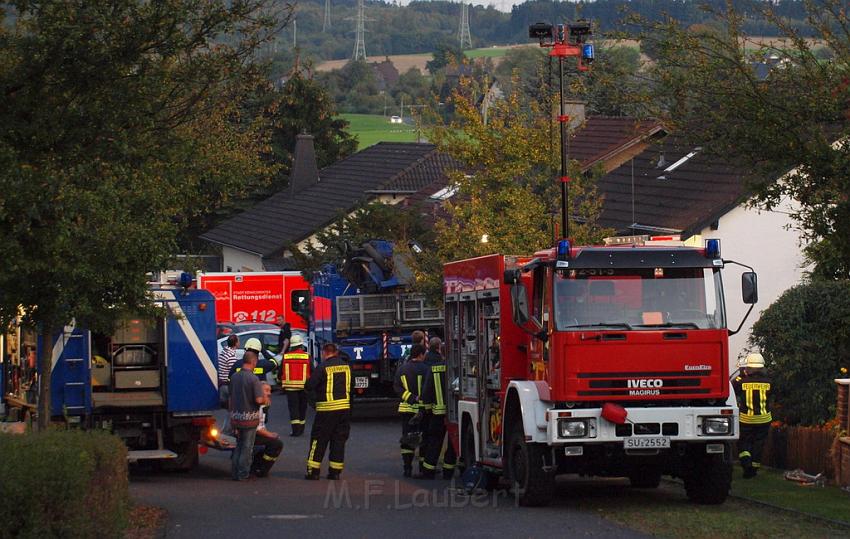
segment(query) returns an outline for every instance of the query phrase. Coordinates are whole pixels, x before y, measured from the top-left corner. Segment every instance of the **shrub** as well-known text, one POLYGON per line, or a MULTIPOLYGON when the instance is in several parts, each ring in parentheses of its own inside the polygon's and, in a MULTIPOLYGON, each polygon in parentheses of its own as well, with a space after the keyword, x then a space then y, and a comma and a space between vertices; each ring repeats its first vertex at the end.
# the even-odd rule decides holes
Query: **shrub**
POLYGON ((818 425, 835 418, 836 386, 833 380, 841 375, 841 369, 850 367, 850 281, 813 281, 789 289, 773 304, 765 310, 753 327, 750 341, 762 351, 773 380, 772 396, 775 416, 789 424, 818 425))
POLYGON ((56 430, 38 434, 14 435, 0 435, 0 533, 0 537, 120 537, 126 524, 128 508, 128 481, 125 446, 119 438, 105 433, 56 430))

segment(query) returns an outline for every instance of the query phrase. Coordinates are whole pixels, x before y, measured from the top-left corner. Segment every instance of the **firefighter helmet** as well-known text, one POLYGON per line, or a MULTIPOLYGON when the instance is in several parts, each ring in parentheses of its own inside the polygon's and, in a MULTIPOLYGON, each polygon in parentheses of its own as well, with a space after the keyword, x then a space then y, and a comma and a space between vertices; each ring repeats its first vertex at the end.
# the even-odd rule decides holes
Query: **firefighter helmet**
POLYGON ((763 356, 759 353, 750 353, 746 358, 746 367, 751 368, 764 368, 765 364, 763 356))
POLYGON ((290 347, 293 348, 301 346, 304 346, 304 340, 302 336, 298 334, 296 334, 291 337, 290 343, 290 347))
POLYGON ((247 340, 244 346, 245 350, 250 350, 254 351, 258 353, 262 351, 262 345, 259 339, 255 338, 252 338, 247 340))

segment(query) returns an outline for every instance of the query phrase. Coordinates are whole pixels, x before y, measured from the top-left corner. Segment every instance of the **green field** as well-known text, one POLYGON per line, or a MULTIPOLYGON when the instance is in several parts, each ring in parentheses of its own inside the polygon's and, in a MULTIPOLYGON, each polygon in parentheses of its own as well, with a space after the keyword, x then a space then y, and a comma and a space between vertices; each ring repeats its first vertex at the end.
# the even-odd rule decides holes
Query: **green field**
POLYGON ((468 50, 463 53, 469 58, 473 58, 488 57, 492 58, 505 56, 508 50, 508 47, 489 47, 485 48, 474 49, 468 50))
POLYGON ((359 142, 358 150, 362 150, 379 142, 415 142, 417 138, 415 127, 408 124, 391 124, 388 118, 378 115, 356 114, 342 113, 341 117, 349 122, 348 132, 357 136, 359 142))

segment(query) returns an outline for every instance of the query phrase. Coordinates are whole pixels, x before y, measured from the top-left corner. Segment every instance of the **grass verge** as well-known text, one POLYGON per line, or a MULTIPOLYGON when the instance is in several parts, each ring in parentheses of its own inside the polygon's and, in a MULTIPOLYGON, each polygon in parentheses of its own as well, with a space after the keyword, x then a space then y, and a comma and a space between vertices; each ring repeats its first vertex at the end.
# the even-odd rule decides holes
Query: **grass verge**
POLYGON ((380 142, 415 142, 417 138, 416 130, 408 124, 391 124, 388 119, 380 115, 356 114, 344 113, 339 115, 349 122, 348 132, 358 137, 359 144, 357 149, 361 150, 380 142))
POLYGON ((557 504, 594 513, 629 528, 658 537, 715 538, 721 537, 754 538, 794 537, 800 539, 831 537, 847 537, 850 529, 826 523, 730 497, 724 504, 717 506, 700 506, 688 501, 680 484, 664 483, 657 489, 631 489, 625 480, 597 480, 559 482, 557 504))
MULTIPOLYGON (((795 482, 785 480, 782 471, 764 468, 760 471, 757 478, 750 480, 743 480, 740 467, 735 467, 732 494, 789 509, 825 518, 845 522, 850 526, 850 495, 837 487, 829 486, 824 487, 808 486, 802 486, 795 482)), ((850 527, 847 532, 850 536, 850 527)))

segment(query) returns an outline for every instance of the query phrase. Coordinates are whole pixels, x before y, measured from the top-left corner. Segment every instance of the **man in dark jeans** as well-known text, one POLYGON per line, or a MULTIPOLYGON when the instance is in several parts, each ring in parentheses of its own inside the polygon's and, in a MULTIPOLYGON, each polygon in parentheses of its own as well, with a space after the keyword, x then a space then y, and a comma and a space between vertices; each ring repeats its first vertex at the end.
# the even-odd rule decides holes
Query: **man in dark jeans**
POLYGON ((243 359, 242 368, 231 376, 230 387, 230 414, 231 424, 236 433, 237 439, 237 444, 232 454, 232 479, 239 481, 247 480, 249 476, 253 453, 253 448, 257 430, 260 420, 260 406, 270 404, 270 400, 264 393, 261 382, 253 372, 258 360, 258 354, 251 350, 246 350, 243 359))

